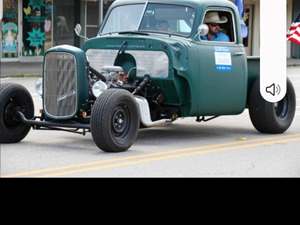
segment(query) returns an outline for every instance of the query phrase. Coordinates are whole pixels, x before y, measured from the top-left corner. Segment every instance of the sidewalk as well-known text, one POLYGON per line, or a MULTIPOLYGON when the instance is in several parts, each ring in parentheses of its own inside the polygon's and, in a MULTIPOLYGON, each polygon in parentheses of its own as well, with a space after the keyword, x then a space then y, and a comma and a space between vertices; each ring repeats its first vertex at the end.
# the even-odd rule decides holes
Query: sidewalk
POLYGON ((18 62, 1 62, 0 71, 0 76, 1 78, 6 77, 18 77, 37 76, 41 76, 42 74, 43 69, 42 68, 42 62, 22 62, 24 63, 18 62))
POLYGON ((300 59, 288 59, 288 66, 300 66, 300 59))
MULTIPOLYGON (((27 62, 23 63, 17 62, 1 62, 0 71, 0 76, 1 78, 6 77, 20 77, 41 76, 43 71, 42 64, 42 62, 27 62)), ((288 59, 288 66, 290 67, 295 66, 300 67, 300 59, 288 59)))

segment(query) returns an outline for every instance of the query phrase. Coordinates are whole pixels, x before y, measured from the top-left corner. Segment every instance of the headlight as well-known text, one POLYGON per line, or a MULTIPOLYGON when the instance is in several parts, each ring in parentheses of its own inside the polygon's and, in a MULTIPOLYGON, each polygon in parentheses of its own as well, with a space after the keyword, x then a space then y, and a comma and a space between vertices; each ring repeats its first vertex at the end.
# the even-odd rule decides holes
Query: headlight
POLYGON ((108 89, 107 84, 102 81, 98 81, 93 85, 92 90, 93 95, 97 98, 106 90, 108 89))
POLYGON ((37 93, 41 98, 43 94, 43 79, 41 78, 37 80, 35 84, 35 88, 37 93))

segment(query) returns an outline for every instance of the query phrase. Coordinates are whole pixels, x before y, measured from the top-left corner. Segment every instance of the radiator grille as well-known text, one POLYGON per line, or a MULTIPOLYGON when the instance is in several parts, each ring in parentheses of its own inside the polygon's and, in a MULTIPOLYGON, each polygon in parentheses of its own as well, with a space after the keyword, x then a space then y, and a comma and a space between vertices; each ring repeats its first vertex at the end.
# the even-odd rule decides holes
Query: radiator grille
POLYGON ((67 119, 72 117, 76 114, 77 110, 77 80, 76 61, 75 57, 71 54, 63 52, 51 52, 46 55, 44 70, 44 107, 46 115, 52 118, 57 119, 67 119))

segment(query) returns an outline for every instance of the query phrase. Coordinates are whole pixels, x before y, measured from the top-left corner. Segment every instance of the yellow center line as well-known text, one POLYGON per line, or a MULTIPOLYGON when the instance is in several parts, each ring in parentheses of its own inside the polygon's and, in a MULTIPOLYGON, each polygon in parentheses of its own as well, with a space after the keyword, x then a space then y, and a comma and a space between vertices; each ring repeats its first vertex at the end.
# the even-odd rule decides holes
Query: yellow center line
POLYGON ((68 175, 76 173, 81 173, 91 171, 115 168, 126 166, 134 165, 144 163, 169 159, 189 156, 206 154, 228 150, 235 150, 243 148, 252 148, 265 145, 281 144, 285 144, 291 142, 300 141, 300 134, 294 134, 288 135, 274 136, 270 138, 262 138, 246 141, 236 141, 227 143, 208 145, 181 149, 173 150, 167 150, 163 152, 118 158, 107 160, 100 160, 92 162, 78 164, 55 168, 42 169, 24 172, 8 175, 2 177, 54 177, 68 175))
POLYGON ((160 156, 145 156, 144 158, 140 158, 135 160, 127 160, 129 161, 115 163, 98 165, 87 167, 83 167, 79 169, 75 170, 68 171, 64 171, 57 173, 43 175, 40 177, 55 177, 62 176, 70 174, 82 173, 92 171, 101 171, 99 170, 118 168, 128 166, 140 164, 144 163, 148 163, 158 161, 185 157, 199 155, 206 155, 206 154, 219 152, 227 150, 239 150, 242 148, 240 147, 247 148, 252 148, 264 145, 283 144, 287 144, 285 143, 296 141, 300 141, 300 138, 291 138, 291 139, 283 141, 269 142, 249 144, 250 145, 242 145, 222 147, 211 149, 208 148, 204 150, 202 148, 200 149, 188 152, 176 152, 178 153, 169 152, 169 154, 167 154, 160 156))

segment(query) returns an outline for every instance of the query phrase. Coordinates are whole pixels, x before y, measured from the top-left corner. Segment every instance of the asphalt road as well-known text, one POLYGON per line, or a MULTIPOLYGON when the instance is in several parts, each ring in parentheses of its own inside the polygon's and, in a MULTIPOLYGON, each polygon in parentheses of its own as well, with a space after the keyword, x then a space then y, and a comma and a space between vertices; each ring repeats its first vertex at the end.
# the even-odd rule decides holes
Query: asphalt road
MULTIPOLYGON (((293 67, 288 70, 289 76, 293 82, 297 95, 297 111, 295 119, 290 129, 284 135, 262 135, 253 128, 246 110, 242 115, 221 117, 208 123, 196 123, 194 118, 180 119, 172 124, 139 131, 137 142, 128 152, 117 154, 107 154, 97 149, 93 142, 90 134, 83 136, 61 132, 51 131, 32 131, 20 144, 0 145, 1 155, 1 177, 58 177, 62 176, 69 177, 300 177, 300 67, 293 67)), ((42 101, 34 93, 34 86, 35 78, 17 79, 5 78, 0 82, 15 82, 25 85, 33 95, 37 113, 42 101)))

